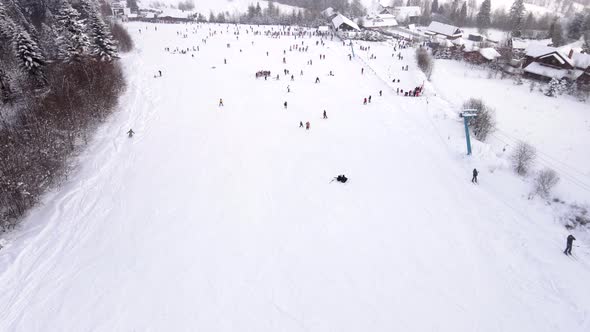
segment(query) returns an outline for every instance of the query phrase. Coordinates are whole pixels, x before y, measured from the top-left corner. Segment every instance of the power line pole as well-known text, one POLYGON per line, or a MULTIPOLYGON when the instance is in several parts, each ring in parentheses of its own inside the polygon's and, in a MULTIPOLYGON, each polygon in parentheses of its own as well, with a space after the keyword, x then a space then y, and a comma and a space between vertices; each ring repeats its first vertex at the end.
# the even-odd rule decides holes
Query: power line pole
POLYGON ((473 109, 465 109, 461 114, 464 120, 465 133, 467 149, 467 155, 471 155, 472 153, 468 123, 469 118, 473 118, 477 116, 477 110, 473 109))

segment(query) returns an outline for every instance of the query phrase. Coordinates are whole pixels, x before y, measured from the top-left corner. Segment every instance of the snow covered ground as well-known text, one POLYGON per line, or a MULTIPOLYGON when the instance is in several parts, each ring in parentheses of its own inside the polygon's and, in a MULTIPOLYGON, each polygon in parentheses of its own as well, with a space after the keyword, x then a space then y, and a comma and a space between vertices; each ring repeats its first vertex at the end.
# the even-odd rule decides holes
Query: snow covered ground
POLYGON ((551 208, 537 200, 526 200, 527 184, 507 171, 491 172, 480 153, 465 158, 461 123, 451 116, 456 106, 445 99, 441 82, 427 83, 425 98, 400 97, 395 91, 420 85, 425 79, 415 68, 412 49, 403 50, 404 60, 392 57, 393 43, 372 43, 369 51, 354 50, 359 57, 349 61, 350 48, 335 40, 316 47, 317 38, 255 36, 242 25, 238 41, 231 25, 196 25, 157 25, 129 23, 138 49, 123 59, 129 83, 120 111, 99 130, 91 146, 80 159, 79 172, 28 216, 21 227, 6 238, 9 245, 0 250, 0 331, 435 331, 588 331, 590 327, 590 254, 587 248, 574 248, 575 259, 562 255, 567 230, 552 219, 551 208), (254 79, 255 72, 266 68, 281 79, 254 79), (479 187, 470 183, 472 168, 481 168, 479 187), (329 182, 337 174, 346 174, 351 180, 345 185, 329 182), (188 55, 165 52, 164 47, 189 49, 188 55), (291 46, 304 43, 309 52, 288 51, 291 46), (299 122, 311 122, 311 130, 298 128, 299 122), (131 127, 137 135, 130 139, 124 133, 131 127), (361 100, 371 94, 372 102, 365 106, 361 100), (281 73, 288 68, 295 80, 281 73), (164 77, 153 77, 161 69, 164 77), (329 119, 321 119, 325 109, 329 119))

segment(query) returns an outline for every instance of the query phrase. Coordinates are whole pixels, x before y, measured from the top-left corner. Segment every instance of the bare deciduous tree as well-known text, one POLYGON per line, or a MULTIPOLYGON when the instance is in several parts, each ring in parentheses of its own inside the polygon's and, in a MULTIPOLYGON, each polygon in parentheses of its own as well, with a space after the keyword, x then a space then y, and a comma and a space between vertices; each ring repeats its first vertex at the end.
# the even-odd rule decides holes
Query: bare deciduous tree
POLYGON ((536 157, 536 149, 528 143, 524 142, 519 142, 515 149, 513 154, 511 158, 513 167, 517 174, 522 175, 526 175, 528 171, 533 164, 536 157))
POLYGON ((535 179, 535 193, 539 195, 544 198, 548 198, 549 195, 553 187, 558 183, 560 179, 558 174, 554 170, 546 168, 540 171, 535 179))
POLYGON ((418 67, 423 71, 429 81, 431 78, 434 66, 434 61, 432 57, 425 48, 420 47, 416 51, 416 56, 418 67))
POLYGON ((493 109, 487 106, 481 99, 471 98, 463 104, 464 109, 470 109, 477 110, 477 116, 469 119, 469 125, 473 130, 474 135, 481 141, 485 141, 489 135, 495 131, 496 129, 495 113, 493 109))

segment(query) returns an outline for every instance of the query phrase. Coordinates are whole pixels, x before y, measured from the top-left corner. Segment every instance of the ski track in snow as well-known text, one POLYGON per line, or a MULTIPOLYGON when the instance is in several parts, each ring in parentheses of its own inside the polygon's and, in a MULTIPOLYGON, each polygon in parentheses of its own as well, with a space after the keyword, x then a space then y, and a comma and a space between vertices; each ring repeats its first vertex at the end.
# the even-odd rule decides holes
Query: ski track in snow
POLYGON ((576 261, 563 258, 564 232, 542 209, 523 198, 524 186, 518 179, 502 172, 481 172, 480 186, 470 184, 470 170, 478 164, 477 156, 463 157, 462 125, 449 119, 451 103, 437 96, 428 82, 424 98, 399 97, 394 90, 399 86, 406 90, 423 83, 423 75, 416 70, 412 49, 403 50, 405 61, 392 59, 392 43, 370 43, 371 51, 363 52, 354 47, 358 57, 349 62, 350 48, 335 40, 316 48, 314 39, 304 38, 310 53, 287 52, 287 65, 282 65, 283 50, 303 39, 274 39, 242 33, 238 42, 224 25, 202 25, 195 35, 187 25, 150 25, 128 24, 139 48, 123 59, 129 83, 118 112, 97 133, 87 151, 79 159, 79 172, 28 216, 11 241, 11 246, 0 250, 0 331, 196 331, 364 331, 588 331, 590 300, 588 255, 579 250, 576 261), (281 74, 281 81, 254 79, 255 71, 268 68, 276 75, 287 67, 295 77, 295 83, 281 74), (194 47, 202 48, 195 56, 165 53, 164 47, 194 47), (351 179, 346 185, 328 183, 333 176, 344 173, 351 179), (223 33, 201 42, 210 28, 223 33), (297 128, 299 121, 311 121, 311 131, 297 128), (362 106, 362 97, 373 95, 370 105, 362 106), (189 38, 180 38, 175 32, 188 29, 189 38), (131 127, 137 134, 130 140, 124 133, 131 127), (321 120, 322 109, 327 109, 329 120, 321 120), (395 69, 408 63, 408 72, 395 69), (160 68, 163 78, 152 77, 160 68), (391 83, 392 76, 401 79, 401 83, 391 83), (220 97, 226 106, 216 106, 220 97))

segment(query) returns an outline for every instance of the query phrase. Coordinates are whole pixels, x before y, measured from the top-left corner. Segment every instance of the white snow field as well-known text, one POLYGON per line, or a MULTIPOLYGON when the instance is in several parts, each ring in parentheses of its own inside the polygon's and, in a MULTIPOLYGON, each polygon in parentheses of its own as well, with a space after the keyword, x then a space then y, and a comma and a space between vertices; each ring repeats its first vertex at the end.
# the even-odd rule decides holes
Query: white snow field
POLYGON ((426 88, 427 98, 399 97, 389 79, 397 75, 405 89, 422 83, 423 76, 415 70, 412 49, 403 50, 405 61, 393 60, 391 43, 371 44, 371 50, 349 62, 350 49, 335 39, 316 47, 317 38, 269 37, 247 33, 248 26, 240 26, 239 41, 234 34, 235 26, 206 25, 157 25, 129 24, 138 49, 123 59, 129 83, 118 112, 100 129, 88 150, 80 158, 78 172, 26 217, 21 227, 7 237, 8 245, 0 251, 0 331, 570 331, 590 331, 590 256, 583 248, 575 247, 572 259, 562 254, 568 232, 552 217, 550 208, 538 200, 526 200, 527 184, 506 170, 492 173, 481 167, 480 186, 470 183, 472 168, 480 166, 478 156, 466 157, 456 138, 447 139, 448 131, 461 138, 461 124, 439 116, 444 103, 426 88), (265 68, 281 78, 255 79, 254 73, 265 68), (197 47, 201 50, 177 55, 163 49, 197 47), (309 45, 309 52, 289 51, 290 44, 309 45), (341 173, 351 179, 345 184, 329 181, 341 173), (300 121, 311 121, 311 130, 298 128, 300 121), (364 107, 361 100, 371 94, 372 102, 364 107), (125 136, 130 127, 137 133, 132 139, 125 136), (408 72, 398 71, 403 63, 411 66, 408 72), (378 60, 363 60, 372 52, 378 60), (288 68, 295 80, 282 74, 288 68), (161 69, 163 77, 153 77, 161 69), (329 119, 321 119, 325 109, 329 119))

